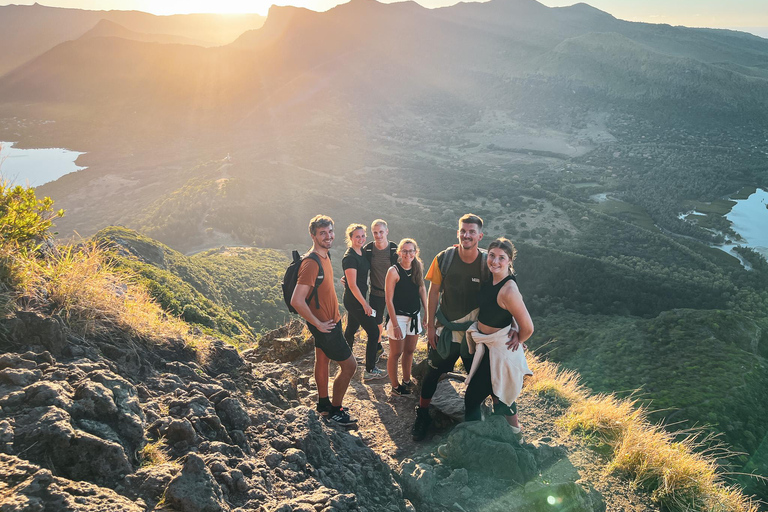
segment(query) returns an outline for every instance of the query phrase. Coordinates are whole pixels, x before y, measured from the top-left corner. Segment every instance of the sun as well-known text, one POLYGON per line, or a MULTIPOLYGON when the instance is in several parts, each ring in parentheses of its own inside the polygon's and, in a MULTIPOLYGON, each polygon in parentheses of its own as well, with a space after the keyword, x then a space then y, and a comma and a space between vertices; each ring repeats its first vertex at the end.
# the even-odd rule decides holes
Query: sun
POLYGON ((147 0, 143 2, 145 8, 139 9, 159 15, 199 13, 218 13, 222 14, 255 13, 264 15, 268 12, 270 5, 275 2, 268 0, 164 0, 160 1, 156 0, 147 0))

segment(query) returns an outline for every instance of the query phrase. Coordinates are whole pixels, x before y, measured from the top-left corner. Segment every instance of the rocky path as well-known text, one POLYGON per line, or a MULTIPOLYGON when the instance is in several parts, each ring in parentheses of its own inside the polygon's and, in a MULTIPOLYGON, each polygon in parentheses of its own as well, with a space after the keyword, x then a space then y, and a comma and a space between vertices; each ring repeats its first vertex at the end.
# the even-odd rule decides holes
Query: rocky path
MULTIPOLYGON (((414 410, 418 402, 418 395, 399 396, 392 393, 389 378, 364 382, 362 375, 364 365, 360 363, 344 403, 359 421, 359 427, 348 434, 358 437, 392 467, 395 472, 400 473, 409 460, 435 460, 445 462, 437 453, 438 446, 447 442, 456 423, 457 409, 463 406, 461 395, 463 384, 457 380, 442 381, 436 399, 441 393, 450 395, 441 401, 446 414, 433 411, 433 424, 428 439, 421 443, 413 442, 410 432, 415 416, 414 410)), ((541 397, 528 393, 524 390, 518 402, 525 431, 522 441, 538 448, 562 450, 561 462, 546 461, 556 466, 549 478, 571 480, 588 489, 592 489, 597 497, 593 510, 648 512, 659 510, 646 495, 636 489, 627 480, 605 472, 607 461, 605 457, 557 427, 556 421, 564 412, 562 407, 541 397)), ((458 511, 491 510, 492 500, 472 496, 477 492, 469 484, 462 497, 443 509, 458 511)), ((316 399, 312 378, 314 355, 310 353, 296 359, 293 363, 309 383, 312 390, 301 398, 309 408, 316 399)), ((490 485, 480 477, 474 482, 484 494, 489 485, 498 492, 505 492, 510 484, 504 480, 490 485)), ((365 340, 358 340, 353 350, 359 362, 364 359, 365 340)), ((416 502, 418 510, 437 510, 441 507, 439 503, 416 502)), ((417 349, 416 365, 426 352, 426 343, 422 338, 417 349)), ((388 346, 385 340, 385 353, 376 367, 386 369, 388 346)), ((466 482, 472 485, 470 473, 466 482)), ((547 467, 539 469, 546 473, 547 467)))
POLYGON ((178 339, 151 344, 119 336, 88 338, 73 336, 60 320, 27 311, 0 320, 0 512, 76 512, 149 511, 184 512, 412 512, 494 512, 560 510, 583 512, 656 510, 627 484, 602 472, 603 463, 598 455, 565 436, 554 425, 562 410, 540 397, 524 395, 519 406, 527 430, 521 442, 499 416, 481 422, 461 423, 461 382, 443 380, 434 409, 434 428, 427 442, 413 443, 410 433, 417 398, 392 396, 388 379, 364 383, 361 371, 353 380, 346 404, 359 420, 359 428, 349 431, 329 424, 316 413, 311 342, 296 323, 265 336, 259 348, 240 353, 214 339, 194 350, 178 339))

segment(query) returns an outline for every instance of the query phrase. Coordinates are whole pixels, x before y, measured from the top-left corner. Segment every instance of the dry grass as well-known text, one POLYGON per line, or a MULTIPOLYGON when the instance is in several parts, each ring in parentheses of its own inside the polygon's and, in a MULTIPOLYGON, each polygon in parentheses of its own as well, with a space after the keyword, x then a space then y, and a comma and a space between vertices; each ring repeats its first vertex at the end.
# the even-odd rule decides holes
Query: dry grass
POLYGON ((164 338, 188 339, 188 324, 178 319, 167 315, 150 296, 147 290, 126 273, 118 271, 109 264, 104 249, 91 242, 77 246, 71 245, 58 247, 45 257, 32 257, 17 253, 12 270, 14 285, 26 300, 40 304, 50 305, 52 312, 64 318, 73 330, 86 334, 110 334, 121 332, 147 340, 156 340, 164 338))
MULTIPOLYGON (((562 404, 570 406, 559 423, 571 433, 590 436, 611 448, 612 457, 606 469, 624 475, 650 493, 651 497, 668 511, 758 512, 758 506, 737 488, 727 486, 718 470, 716 460, 721 455, 705 449, 711 439, 701 439, 699 434, 682 434, 683 441, 676 441, 682 433, 672 433, 648 421, 646 412, 633 398, 621 399, 611 395, 591 395, 578 381, 578 376, 573 372, 560 369, 557 365, 529 355, 529 365, 535 374, 526 385, 527 392, 553 397, 562 404)), ((719 445, 716 450, 723 451, 719 445)))
POLYGON ((587 398, 587 391, 579 382, 579 377, 576 372, 562 369, 556 364, 539 358, 529 353, 527 357, 529 366, 534 375, 526 381, 526 387, 528 391, 538 395, 546 396, 554 399, 559 403, 564 406, 579 402, 587 398))
POLYGON ((146 444, 140 451, 141 463, 141 467, 154 466, 168 463, 170 459, 165 450, 167 449, 167 443, 163 438, 153 443, 146 444))

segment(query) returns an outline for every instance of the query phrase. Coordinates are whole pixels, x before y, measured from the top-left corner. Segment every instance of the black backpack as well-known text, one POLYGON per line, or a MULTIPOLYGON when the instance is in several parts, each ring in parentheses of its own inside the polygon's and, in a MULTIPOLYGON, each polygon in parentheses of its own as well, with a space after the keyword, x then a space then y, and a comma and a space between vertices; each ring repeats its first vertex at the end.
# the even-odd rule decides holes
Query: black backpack
POLYGON ((292 260, 285 272, 282 283, 283 298, 286 305, 291 313, 298 313, 291 304, 291 299, 297 284, 298 275, 300 267, 304 259, 309 258, 316 262, 318 266, 318 274, 316 278, 313 290, 305 301, 309 304, 314 296, 316 309, 320 308, 318 296, 318 289, 324 278, 324 273, 321 261, 318 255, 312 251, 302 256, 299 255, 298 251, 294 250, 292 253, 292 260))

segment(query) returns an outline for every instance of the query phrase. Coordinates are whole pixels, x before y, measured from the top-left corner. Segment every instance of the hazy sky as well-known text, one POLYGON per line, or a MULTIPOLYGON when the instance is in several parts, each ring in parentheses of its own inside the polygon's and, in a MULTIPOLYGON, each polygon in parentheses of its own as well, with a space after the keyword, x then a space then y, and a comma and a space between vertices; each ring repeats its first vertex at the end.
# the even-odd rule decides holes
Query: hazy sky
MULTIPOLYGON (((679 25, 725 28, 746 27, 768 27, 768 0, 586 0, 589 4, 622 19, 679 25)), ((265 15, 271 3, 296 5, 320 11, 328 9, 345 0, 140 0, 39 0, 45 5, 103 10, 114 9, 139 10, 160 14, 199 12, 255 12, 265 15)), ((457 0, 417 0, 426 7, 436 7, 454 4, 457 0)), ((575 0, 539 0, 547 6, 562 6, 574 4, 575 0)), ((0 3, 32 4, 36 0, 19 0, 12 2, 0 0, 0 3)))

